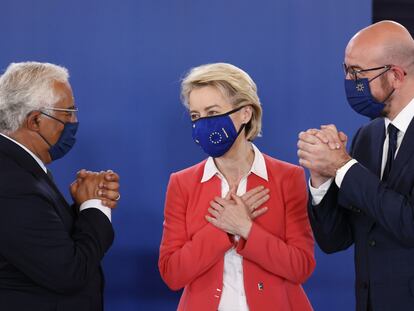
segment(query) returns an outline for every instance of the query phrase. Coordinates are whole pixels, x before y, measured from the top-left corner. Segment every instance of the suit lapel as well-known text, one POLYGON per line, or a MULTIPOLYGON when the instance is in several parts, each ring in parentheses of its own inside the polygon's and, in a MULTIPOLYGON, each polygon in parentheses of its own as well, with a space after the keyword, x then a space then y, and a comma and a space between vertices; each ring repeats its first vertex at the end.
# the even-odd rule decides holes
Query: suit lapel
POLYGON ((371 135, 372 139, 372 143, 370 152, 369 152, 368 156, 373 156, 370 162, 371 162, 371 171, 379 177, 381 176, 382 157, 383 153, 383 146, 385 138, 385 126, 384 119, 382 118, 377 120, 373 125, 372 130, 371 128, 373 134, 371 135))
POLYGON ((408 160, 412 159, 414 152, 414 146, 413 142, 414 136, 414 123, 412 119, 406 133, 405 134, 398 152, 393 164, 388 181, 391 185, 399 175, 404 167, 408 160))

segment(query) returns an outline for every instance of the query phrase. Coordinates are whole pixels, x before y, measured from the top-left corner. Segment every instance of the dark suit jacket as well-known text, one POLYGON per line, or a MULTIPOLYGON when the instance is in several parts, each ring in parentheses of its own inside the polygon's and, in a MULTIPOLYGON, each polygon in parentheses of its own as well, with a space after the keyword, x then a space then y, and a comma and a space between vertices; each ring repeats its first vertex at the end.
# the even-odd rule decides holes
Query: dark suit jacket
POLYGON ((357 311, 366 311, 369 296, 374 311, 414 310, 414 204, 413 200, 414 178, 414 121, 410 123, 394 162, 387 182, 380 181, 382 152, 385 135, 384 119, 378 118, 359 130, 354 139, 351 149, 351 156, 360 162, 352 166, 345 176, 340 189, 333 183, 321 203, 313 208, 309 201, 309 212, 311 224, 317 241, 322 250, 328 253, 337 252, 355 244, 356 287, 357 311))
POLYGON ((53 182, 30 155, 19 146, 0 135, 0 296, 0 309, 10 311, 20 310, 43 311, 55 310, 62 311, 95 311, 102 310, 103 277, 99 263, 113 241, 113 231, 111 223, 102 212, 94 208, 87 209, 76 215, 74 208, 69 206, 53 182))

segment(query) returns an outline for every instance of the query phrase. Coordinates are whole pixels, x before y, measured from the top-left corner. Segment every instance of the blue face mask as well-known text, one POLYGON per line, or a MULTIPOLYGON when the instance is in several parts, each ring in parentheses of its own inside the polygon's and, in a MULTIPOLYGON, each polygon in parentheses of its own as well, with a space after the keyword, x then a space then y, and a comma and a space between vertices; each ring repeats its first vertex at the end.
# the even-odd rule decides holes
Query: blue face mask
POLYGON ((349 79, 351 80, 345 79, 345 90, 347 99, 349 104, 353 110, 360 114, 368 117, 372 119, 380 117, 383 110, 385 106, 384 102, 391 96, 394 91, 394 89, 381 103, 374 99, 371 92, 369 83, 383 74, 389 70, 387 70, 370 80, 366 78, 363 78, 355 80, 349 79))
POLYGON ((70 151, 74 145, 76 141, 76 133, 80 122, 75 122, 71 123, 71 122, 66 123, 52 116, 42 112, 41 113, 63 124, 64 128, 57 142, 53 146, 39 133, 38 133, 46 143, 50 146, 49 153, 51 157, 52 161, 59 159, 66 155, 70 151))
POLYGON ((236 112, 245 106, 241 106, 224 114, 208 117, 200 118, 192 123, 192 136, 195 142, 200 145, 204 152, 213 157, 219 157, 225 154, 231 147, 245 126, 244 123, 237 132, 233 122, 230 117, 231 114, 236 112))

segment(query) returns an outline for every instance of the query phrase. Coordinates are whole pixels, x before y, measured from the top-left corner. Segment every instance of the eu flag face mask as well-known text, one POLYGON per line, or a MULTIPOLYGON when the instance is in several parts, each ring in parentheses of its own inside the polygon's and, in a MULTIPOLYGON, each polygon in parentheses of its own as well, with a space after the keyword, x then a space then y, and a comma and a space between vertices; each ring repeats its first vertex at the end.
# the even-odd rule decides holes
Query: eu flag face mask
MULTIPOLYGON (((377 101, 373 96, 371 92, 370 86, 370 82, 376 79, 391 69, 389 66, 385 66, 386 70, 378 75, 371 79, 364 78, 354 79, 345 79, 345 90, 347 99, 349 104, 353 110, 360 114, 368 117, 372 119, 376 118, 381 116, 381 112, 385 109, 385 101, 391 96, 394 91, 394 88, 387 97, 381 102, 377 101)), ((362 71, 367 71, 372 70, 381 69, 382 67, 367 69, 362 71)))
POLYGON ((366 78, 355 80, 349 80, 345 79, 345 88, 347 99, 349 104, 353 110, 360 114, 368 117, 372 119, 379 117, 385 106, 385 104, 381 102, 376 101, 372 96, 369 84, 370 81, 366 78))
POLYGON ((245 106, 241 106, 224 114, 213 116, 200 118, 192 123, 192 136, 194 141, 201 146, 205 153, 212 157, 219 157, 225 154, 231 147, 243 129, 245 125, 244 123, 237 132, 230 115, 240 110, 245 106))
POLYGON ((74 145, 76 141, 76 133, 80 122, 72 122, 74 123, 68 122, 66 123, 52 116, 42 112, 45 115, 63 124, 64 128, 57 142, 53 146, 39 133, 43 140, 50 146, 49 153, 51 157, 52 161, 59 159, 66 155, 70 151, 74 145))

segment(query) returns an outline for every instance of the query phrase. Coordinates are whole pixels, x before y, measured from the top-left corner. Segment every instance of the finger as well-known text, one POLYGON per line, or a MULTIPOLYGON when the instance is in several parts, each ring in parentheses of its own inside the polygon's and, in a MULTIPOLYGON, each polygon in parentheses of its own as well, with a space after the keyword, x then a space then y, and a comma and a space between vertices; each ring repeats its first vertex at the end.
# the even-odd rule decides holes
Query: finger
POLYGON ((240 197, 233 193, 231 193, 231 197, 235 202, 237 205, 241 205, 244 206, 245 204, 241 198, 240 197))
POLYGON ((248 198, 250 198, 258 193, 264 189, 264 186, 260 185, 261 186, 258 186, 250 190, 243 195, 242 194, 242 199, 245 201, 250 199, 248 198))
MULTIPOLYGON (((267 188, 255 194, 249 199, 248 200, 244 200, 246 204, 251 204, 259 200, 264 197, 268 194, 270 190, 267 188)), ((243 200, 243 197, 242 198, 243 200)))
POLYGON ((304 151, 306 150, 300 150, 300 148, 297 152, 298 158, 301 159, 307 160, 310 161, 314 159, 315 158, 312 152, 304 151))
POLYGON ((298 149, 301 150, 311 153, 315 150, 315 146, 317 146, 318 145, 308 143, 303 141, 299 140, 297 144, 298 149))
POLYGON ((307 143, 312 144, 316 144, 320 143, 320 139, 315 136, 317 134, 310 134, 306 132, 301 132, 299 135, 299 140, 301 140, 307 143))
POLYGON ((97 194, 99 197, 114 201, 118 201, 117 200, 119 197, 119 192, 117 191, 107 190, 101 189, 97 189, 97 194))
POLYGON ((320 133, 326 137, 328 141, 328 144, 331 149, 339 149, 342 143, 339 137, 339 135, 337 131, 330 127, 326 126, 325 125, 320 133))
POLYGON ((320 130, 315 128, 311 128, 309 129, 305 132, 311 135, 314 135, 320 130))
POLYGON ((120 184, 117 182, 106 182, 102 181, 99 183, 99 187, 103 189, 118 191, 120 187, 120 184))
POLYGON ((102 204, 103 205, 112 209, 116 208, 117 206, 117 201, 105 200, 101 200, 102 204))
POLYGON ((264 203, 269 200, 270 196, 268 195, 267 195, 263 197, 254 202, 250 207, 250 211, 252 212, 258 208, 264 203))
POLYGON ((87 175, 87 173, 85 169, 81 169, 81 170, 77 172, 76 177, 79 178, 85 178, 87 175))
POLYGON ((228 197, 229 195, 229 199, 217 197, 213 198, 215 199, 213 200, 219 204, 224 207, 225 206, 233 203, 231 199, 231 194, 229 191, 228 197))
POLYGON ((313 169, 312 162, 308 160, 301 158, 299 160, 299 164, 303 167, 307 168, 307 169, 311 170, 313 169))
POLYGON ((327 125, 321 125, 321 128, 324 129, 329 129, 335 132, 338 132, 337 127, 333 124, 329 124, 327 125))
POLYGON ((218 227, 218 222, 215 218, 208 215, 206 215, 205 218, 207 221, 217 227, 218 227))
POLYGON ((219 204, 213 201, 211 201, 210 204, 211 207, 216 210, 220 212, 222 212, 224 210, 223 206, 222 206, 219 204))
POLYGON ((268 207, 264 207, 259 209, 251 213, 251 219, 255 219, 260 216, 264 214, 268 211, 268 207))
POLYGON ((220 213, 216 210, 210 207, 209 209, 208 207, 208 212, 213 216, 216 218, 218 218, 220 215, 220 213))
POLYGON ((341 141, 341 143, 342 141, 345 145, 348 139, 347 135, 343 132, 341 130, 339 133, 339 138, 341 141))
POLYGON ((120 180, 118 179, 120 179, 118 174, 114 172, 111 171, 104 174, 106 175, 104 176, 105 180, 109 181, 113 181, 115 182, 120 180))
POLYGON ((71 193, 75 193, 77 190, 79 185, 76 179, 75 181, 70 184, 70 191, 71 193))

